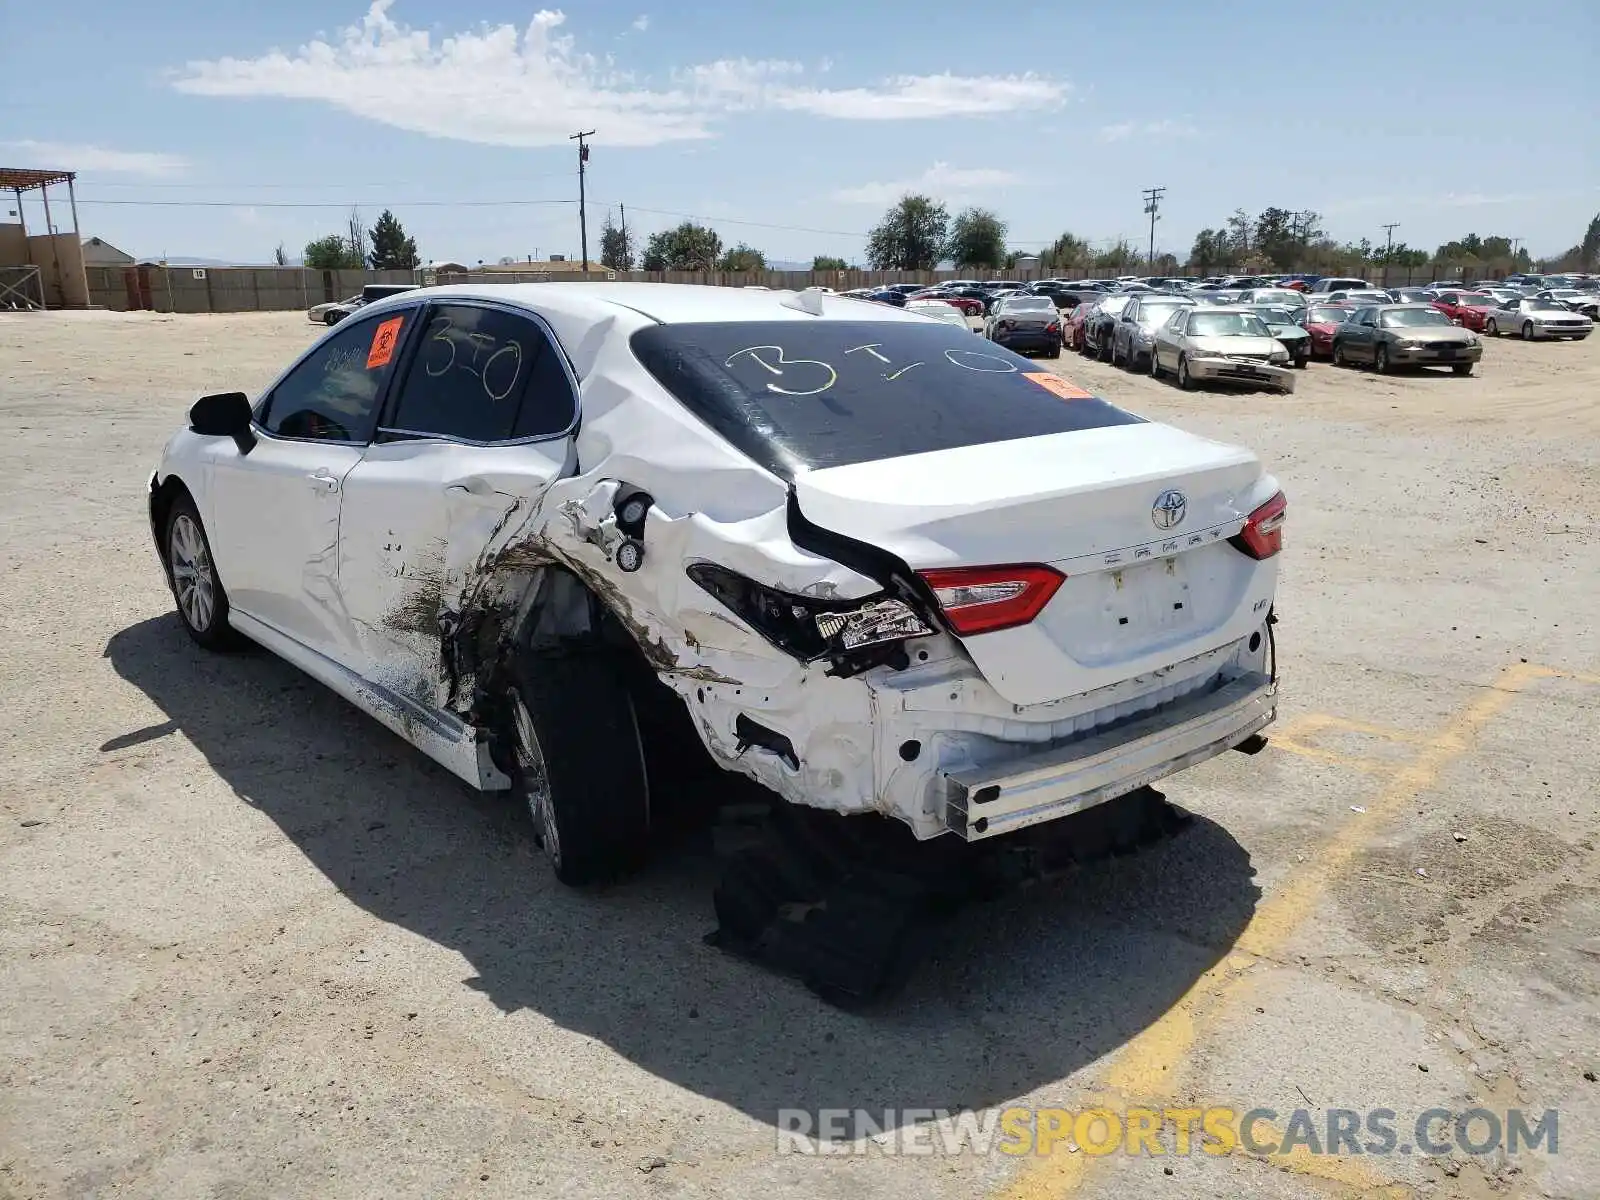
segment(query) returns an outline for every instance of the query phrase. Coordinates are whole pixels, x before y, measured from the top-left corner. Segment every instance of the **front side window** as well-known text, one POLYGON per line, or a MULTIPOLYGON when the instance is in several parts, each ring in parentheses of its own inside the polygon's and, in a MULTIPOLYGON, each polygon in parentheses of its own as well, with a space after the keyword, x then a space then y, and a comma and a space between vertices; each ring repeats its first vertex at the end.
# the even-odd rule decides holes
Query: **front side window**
POLYGON ((415 310, 400 310, 352 323, 342 324, 284 377, 268 397, 259 421, 268 433, 291 438, 363 443, 370 437, 377 409, 396 363, 401 342, 416 318, 415 310))
POLYGON ((401 386, 386 432, 397 435, 436 436, 483 443, 560 434, 570 427, 576 411, 575 396, 556 347, 533 319, 502 310, 476 306, 443 304, 431 309, 416 355, 401 386))
POLYGON ((679 403, 752 460, 788 481, 811 470, 1071 431, 1134 423, 1141 420, 995 344, 976 341, 968 331, 936 322, 786 321, 661 324, 635 332, 630 345, 642 365, 679 403))

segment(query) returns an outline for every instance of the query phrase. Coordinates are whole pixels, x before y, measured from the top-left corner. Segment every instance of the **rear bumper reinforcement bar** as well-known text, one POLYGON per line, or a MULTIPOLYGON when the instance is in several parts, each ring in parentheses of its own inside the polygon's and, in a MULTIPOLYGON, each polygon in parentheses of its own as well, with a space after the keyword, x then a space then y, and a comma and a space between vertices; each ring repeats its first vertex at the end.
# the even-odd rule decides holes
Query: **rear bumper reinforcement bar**
POLYGON ((1110 800, 1231 749, 1270 723, 1276 715, 1276 685, 1268 675, 1252 671, 1203 694, 1187 696, 1147 715, 1045 752, 990 765, 945 772, 947 826, 969 842, 995 836, 1075 813, 1110 800))

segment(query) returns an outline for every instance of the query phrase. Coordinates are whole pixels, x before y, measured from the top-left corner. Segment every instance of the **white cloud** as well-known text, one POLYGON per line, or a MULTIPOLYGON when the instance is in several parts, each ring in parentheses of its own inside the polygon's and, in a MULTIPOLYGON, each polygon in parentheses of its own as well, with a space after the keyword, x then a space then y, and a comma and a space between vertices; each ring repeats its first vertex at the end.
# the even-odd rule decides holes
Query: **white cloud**
POLYGON ((646 14, 642 14, 634 19, 630 27, 633 31, 642 33, 648 30, 650 23, 650 17, 646 14))
POLYGON ((20 151, 39 163, 41 168, 88 172, 126 174, 156 177, 179 175, 188 169, 189 163, 182 157, 170 154, 119 150, 90 145, 72 144, 27 139, 0 143, 7 148, 20 151))
MULTIPOLYGON (((173 77, 173 87, 192 94, 289 98, 329 104, 359 116, 413 132, 480 143, 522 146, 563 144, 574 129, 593 126, 611 145, 644 145, 711 137, 718 117, 765 108, 850 120, 895 120, 990 114, 1056 106, 1066 100, 1067 84, 1033 75, 964 77, 948 74, 894 77, 875 86, 830 89, 804 85, 800 63, 734 58, 672 71, 668 85, 657 87, 616 71, 608 62, 578 51, 573 37, 558 33, 566 18, 561 11, 540 10, 523 30, 506 24, 440 37, 402 24, 389 15, 396 0, 374 0, 360 23, 286 53, 275 50, 257 57, 191 62, 173 77)), ((649 19, 641 15, 632 28, 643 31, 649 19)))
POLYGON ((940 161, 914 179, 870 183, 833 192, 833 198, 842 202, 878 205, 893 203, 908 193, 930 193, 937 198, 952 198, 990 191, 1020 182, 1021 177, 1012 172, 994 168, 956 168, 940 161))
POLYGON ((1103 126, 1100 131, 1101 140, 1108 142, 1118 142, 1133 137, 1187 137, 1198 133, 1197 129, 1188 122, 1169 119, 1164 119, 1157 121, 1136 121, 1122 122, 1103 126))

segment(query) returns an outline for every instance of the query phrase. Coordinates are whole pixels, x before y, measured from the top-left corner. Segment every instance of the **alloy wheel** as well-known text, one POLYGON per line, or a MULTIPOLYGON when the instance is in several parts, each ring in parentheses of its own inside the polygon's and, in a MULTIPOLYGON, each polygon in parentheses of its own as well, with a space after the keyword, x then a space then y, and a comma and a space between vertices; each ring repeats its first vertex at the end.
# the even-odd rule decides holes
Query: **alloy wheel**
POLYGON ((215 612, 216 579, 204 539, 196 523, 186 514, 179 514, 172 523, 169 541, 169 561, 176 598, 185 618, 196 632, 204 633, 210 628, 215 612))

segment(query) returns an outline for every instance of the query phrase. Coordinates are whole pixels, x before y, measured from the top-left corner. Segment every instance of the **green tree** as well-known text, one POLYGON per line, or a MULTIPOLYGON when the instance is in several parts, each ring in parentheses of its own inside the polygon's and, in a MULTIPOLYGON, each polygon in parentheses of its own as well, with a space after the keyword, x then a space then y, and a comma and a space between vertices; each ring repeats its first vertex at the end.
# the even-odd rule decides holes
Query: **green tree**
POLYGON ((812 271, 842 271, 850 269, 843 258, 825 255, 814 256, 812 271))
POLYGON ((1589 223, 1578 249, 1580 266, 1584 271, 1593 272, 1600 263, 1600 214, 1597 214, 1589 223))
POLYGON ((711 229, 691 221, 685 221, 678 226, 652 235, 646 244, 642 266, 645 271, 709 271, 715 269, 723 251, 720 237, 711 229))
POLYGON ((1006 259, 1005 243, 1008 226, 993 211, 980 208, 968 208, 956 216, 950 227, 945 254, 958 268, 975 267, 996 268, 1006 259))
POLYGON ((415 270, 420 263, 414 238, 407 235, 401 224, 390 210, 385 209, 367 234, 371 246, 370 265, 374 270, 415 270))
POLYGON ((608 211, 603 222, 600 239, 600 263, 609 270, 623 272, 632 270, 635 259, 635 248, 632 235, 616 225, 608 211))
POLYGON ((365 265, 363 257, 352 249, 346 236, 336 233, 314 240, 306 245, 304 253, 304 265, 309 269, 330 270, 362 269, 365 265))
POLYGON ((906 195, 886 213, 882 221, 869 233, 866 254, 871 267, 881 270, 932 270, 947 244, 948 214, 944 206, 923 195, 906 195))
POLYGON ((1229 265, 1234 257, 1228 234, 1225 230, 1205 228, 1197 234, 1189 255, 1189 264, 1203 275, 1212 273, 1214 269, 1229 265))
POLYGON ((1143 255, 1125 239, 1119 239, 1116 243, 1094 255, 1092 265, 1097 270, 1121 270, 1142 261, 1143 255))
POLYGON ((1252 249, 1252 238, 1254 223, 1244 209, 1236 209, 1226 222, 1227 232, 1227 243, 1234 253, 1235 261, 1247 255, 1252 249))
POLYGON ((1068 232, 1064 232, 1048 247, 1041 254, 1041 266, 1050 270, 1058 270, 1081 267, 1088 263, 1092 256, 1091 248, 1086 241, 1068 232))
POLYGON ((720 261, 719 268, 725 272, 748 273, 764 271, 767 265, 764 253, 742 242, 727 250, 720 261))

